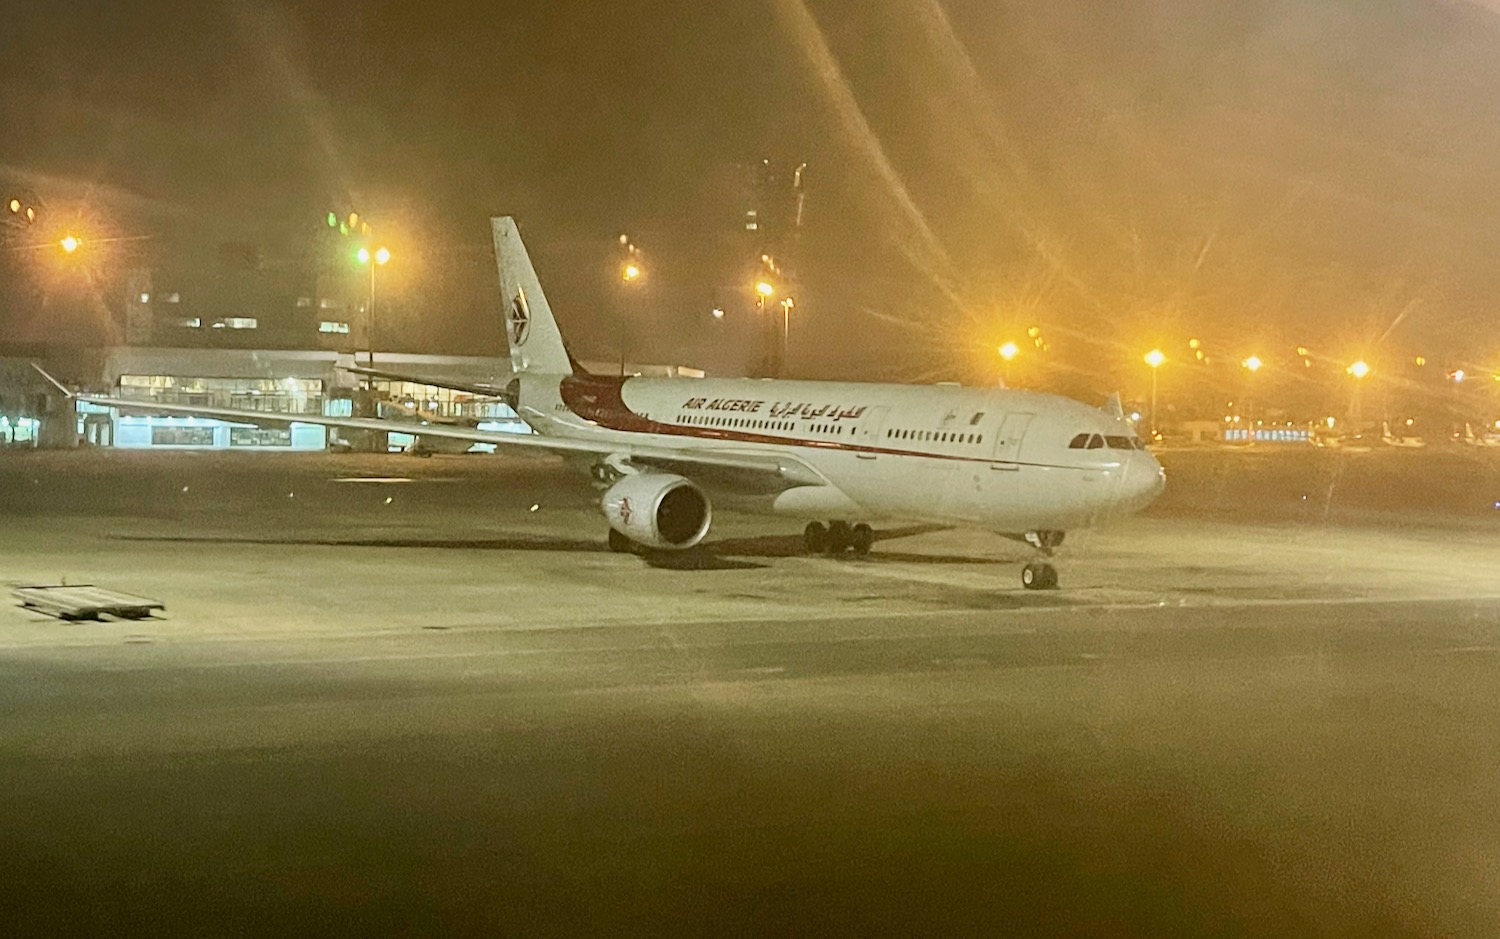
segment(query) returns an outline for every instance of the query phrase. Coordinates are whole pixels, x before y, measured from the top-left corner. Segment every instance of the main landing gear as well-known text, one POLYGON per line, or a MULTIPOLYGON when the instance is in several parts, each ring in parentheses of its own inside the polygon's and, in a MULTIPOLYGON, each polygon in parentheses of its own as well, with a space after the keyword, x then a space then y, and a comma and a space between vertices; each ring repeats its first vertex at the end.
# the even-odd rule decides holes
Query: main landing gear
POLYGON ((804 531, 804 545, 808 553, 838 555, 850 550, 859 557, 868 554, 874 542, 874 531, 867 523, 850 524, 844 521, 833 521, 825 525, 819 522, 809 522, 804 531))

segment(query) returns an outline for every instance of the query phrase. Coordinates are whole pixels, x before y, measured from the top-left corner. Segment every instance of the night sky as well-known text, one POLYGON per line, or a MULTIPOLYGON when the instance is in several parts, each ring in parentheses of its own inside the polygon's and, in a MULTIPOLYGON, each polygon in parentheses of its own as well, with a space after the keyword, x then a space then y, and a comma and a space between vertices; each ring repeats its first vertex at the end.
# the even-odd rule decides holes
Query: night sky
POLYGON ((0 172, 102 228, 167 248, 241 239, 275 247, 295 244, 329 207, 355 207, 377 223, 406 261, 403 276, 441 300, 419 324, 443 346, 498 342, 498 330, 475 325, 496 312, 486 217, 516 213, 565 327, 584 356, 611 358, 620 329, 605 276, 613 235, 628 229, 651 261, 651 298, 632 314, 633 359, 705 363, 722 372, 744 366, 707 317, 712 288, 728 277, 706 250, 704 232, 735 223, 720 184, 734 166, 762 158, 809 162, 808 219, 792 371, 811 376, 923 380, 976 377, 1000 341, 1039 323, 1075 384, 1107 386, 1149 344, 1201 336, 1224 359, 1290 342, 1328 355, 1500 357, 1500 274, 1500 17, 1481 6, 1428 0, 1245 0, 1230 5, 1171 0, 1092 2, 725 0, 719 2, 435 4, 154 2, 12 4, 0 35, 0 172))

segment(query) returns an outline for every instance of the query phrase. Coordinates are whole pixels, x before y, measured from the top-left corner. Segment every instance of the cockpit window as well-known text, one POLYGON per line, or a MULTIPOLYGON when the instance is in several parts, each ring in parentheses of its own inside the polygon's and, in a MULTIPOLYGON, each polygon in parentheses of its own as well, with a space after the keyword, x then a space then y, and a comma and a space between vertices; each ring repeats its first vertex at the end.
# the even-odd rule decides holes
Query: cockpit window
POLYGON ((1134 438, 1127 436, 1104 436, 1097 434, 1080 433, 1070 440, 1068 449, 1100 449, 1107 446, 1111 448, 1128 450, 1137 449, 1144 449, 1144 445, 1134 438))

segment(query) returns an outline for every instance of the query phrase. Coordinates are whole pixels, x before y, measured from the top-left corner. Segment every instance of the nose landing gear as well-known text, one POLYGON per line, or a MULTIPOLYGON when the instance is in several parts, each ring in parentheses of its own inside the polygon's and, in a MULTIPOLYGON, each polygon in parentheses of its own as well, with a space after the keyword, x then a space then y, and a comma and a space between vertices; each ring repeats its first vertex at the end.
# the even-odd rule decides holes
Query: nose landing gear
POLYGON ((1023 588, 1037 590, 1057 589, 1058 581, 1057 570, 1050 564, 1042 562, 1029 563, 1023 567, 1021 576, 1023 588))
MULTIPOLYGON (((1023 567, 1021 577, 1023 587, 1030 590, 1045 590, 1056 589, 1058 585, 1058 576, 1056 568, 1045 560, 1039 560, 1028 563, 1023 567)), ((1036 549, 1043 559, 1049 559, 1053 556, 1054 550, 1063 543, 1065 532, 1058 530, 1027 531, 1024 537, 1026 542, 1036 549)))

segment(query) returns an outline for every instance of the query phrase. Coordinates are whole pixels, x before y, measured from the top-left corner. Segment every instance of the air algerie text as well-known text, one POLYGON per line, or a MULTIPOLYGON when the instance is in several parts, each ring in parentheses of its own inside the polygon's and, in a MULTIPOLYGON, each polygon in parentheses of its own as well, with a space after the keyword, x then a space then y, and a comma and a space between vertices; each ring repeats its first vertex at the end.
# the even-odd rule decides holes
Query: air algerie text
POLYGON ((682 407, 683 410, 705 410, 746 413, 762 413, 763 407, 770 418, 778 420, 803 419, 808 420, 819 419, 827 421, 857 419, 867 410, 866 406, 840 406, 832 404, 819 404, 808 402, 772 402, 767 409, 765 400, 729 399, 695 397, 687 400, 682 407))
POLYGON ((758 413, 765 402, 760 400, 690 398, 683 407, 687 410, 705 410, 728 411, 750 413, 758 413))

